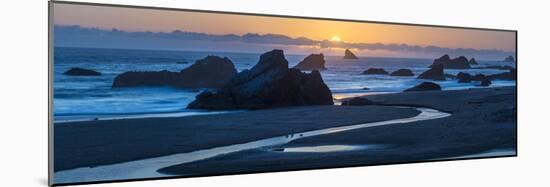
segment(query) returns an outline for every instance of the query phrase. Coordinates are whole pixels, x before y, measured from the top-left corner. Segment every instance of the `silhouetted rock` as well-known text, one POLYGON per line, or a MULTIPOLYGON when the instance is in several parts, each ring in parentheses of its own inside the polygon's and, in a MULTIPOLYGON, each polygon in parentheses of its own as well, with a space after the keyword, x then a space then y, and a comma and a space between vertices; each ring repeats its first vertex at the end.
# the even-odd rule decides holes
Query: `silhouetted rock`
POLYGON ((356 97, 349 100, 344 101, 343 100, 342 105, 351 106, 356 106, 371 105, 375 103, 365 98, 360 97, 356 97))
POLYGON ((509 56, 505 58, 504 61, 505 62, 515 62, 515 60, 513 56, 509 56))
POLYGON ((414 76, 413 72, 411 70, 407 69, 401 69, 397 70, 391 73, 390 76, 414 76))
POLYGON ((457 75, 458 82, 461 83, 470 83, 472 80, 472 76, 470 74, 462 72, 459 72, 457 75))
POLYGON ((481 86, 486 87, 491 85, 492 83, 491 79, 488 77, 484 77, 481 81, 479 85, 477 86, 481 86))
POLYGON ((100 76, 101 74, 101 73, 96 71, 82 68, 71 68, 71 69, 63 73, 64 75, 75 76, 100 76))
POLYGON ((417 91, 424 91, 437 90, 441 90, 441 88, 438 84, 430 82, 422 82, 422 83, 418 85, 408 89, 404 90, 404 92, 417 91))
POLYGON ((304 73, 297 69, 291 68, 289 70, 287 61, 282 50, 272 50, 261 55, 259 62, 251 69, 240 72, 221 88, 210 91, 205 91, 196 96, 196 99, 187 106, 187 108, 216 110, 237 109, 255 109, 296 105, 333 105, 332 95, 329 89, 324 82, 319 71, 314 70, 310 73, 304 73))
POLYGON ((450 59, 449 55, 446 54, 439 58, 434 60, 433 64, 429 67, 432 67, 438 65, 442 65, 444 69, 469 69, 470 67, 470 63, 469 63, 467 58, 463 56, 458 57, 453 59, 450 59))
POLYGON ((304 71, 319 70, 326 70, 324 56, 321 52, 321 54, 311 54, 305 58, 295 66, 293 67, 304 71))
POLYGON ((428 70, 420 74, 417 78, 420 79, 427 79, 439 81, 440 80, 445 80, 445 77, 442 65, 436 65, 434 66, 430 66, 432 67, 428 70))
POLYGON ((345 52, 345 56, 342 58, 347 59, 358 59, 356 55, 352 53, 349 49, 346 49, 345 52))
POLYGON ((486 77, 486 76, 482 74, 477 74, 471 77, 472 82, 473 81, 481 81, 487 78, 486 77))
POLYGON ((362 72, 362 74, 377 74, 384 75, 388 74, 388 72, 381 68, 370 68, 362 72))
POLYGON ((208 56, 203 59, 197 60, 195 63, 179 72, 172 72, 164 70, 160 71, 130 72, 126 72, 116 76, 113 83, 112 87, 116 88, 123 87, 133 87, 156 86, 169 86, 181 88, 218 88, 222 86, 235 75, 236 75, 237 71, 230 59, 213 56, 208 56))
POLYGON ((472 65, 477 65, 478 64, 476 60, 474 59, 476 58, 472 58, 469 60, 469 64, 472 65))
POLYGON ((512 69, 508 71, 510 72, 499 73, 499 74, 488 75, 489 78, 493 80, 517 80, 517 71, 516 69, 512 69))
POLYGON ((445 72, 444 77, 447 79, 457 79, 457 76, 452 74, 446 73, 445 72))

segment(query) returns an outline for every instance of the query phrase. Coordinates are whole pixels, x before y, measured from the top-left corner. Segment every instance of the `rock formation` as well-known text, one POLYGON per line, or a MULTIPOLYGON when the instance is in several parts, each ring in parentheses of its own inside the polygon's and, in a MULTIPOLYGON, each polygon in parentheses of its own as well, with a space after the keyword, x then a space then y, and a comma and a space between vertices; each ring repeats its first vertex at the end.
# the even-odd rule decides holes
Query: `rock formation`
POLYGON ((441 90, 441 88, 438 84, 430 82, 422 82, 422 83, 418 85, 408 89, 404 90, 404 92, 419 91, 424 91, 437 90, 441 90))
POLYGON ((384 75, 388 74, 388 72, 381 68, 370 68, 362 72, 362 74, 367 74, 365 75, 373 74, 384 75))
POLYGON ((314 70, 310 73, 305 73, 293 68, 289 69, 287 61, 282 50, 272 50, 261 55, 259 62, 251 70, 245 70, 237 74, 221 88, 210 91, 204 91, 195 97, 197 98, 187 106, 187 108, 200 109, 220 110, 235 109, 256 109, 285 106, 308 105, 332 105, 333 103, 331 92, 324 82, 319 71, 314 70))
POLYGON ((375 103, 365 98, 359 97, 354 97, 354 98, 342 102, 342 105, 347 106, 358 106, 371 105, 375 103))
POLYGON ((128 87, 160 86, 170 86, 180 88, 218 88, 222 86, 235 75, 236 75, 237 71, 230 59, 213 56, 208 56, 203 59, 197 60, 195 63, 179 72, 172 72, 164 70, 160 71, 130 72, 126 72, 116 76, 112 86, 113 88, 128 87))
POLYGON ((346 49, 345 52, 345 54, 343 58, 346 59, 358 59, 356 55, 352 53, 349 49, 346 49))
POLYGON ((391 73, 390 76, 414 76, 413 72, 411 70, 407 69, 401 69, 397 70, 391 73))
POLYGON ((440 80, 445 80, 444 70, 443 69, 443 65, 432 65, 430 69, 420 74, 417 78, 420 79, 427 79, 439 81, 440 80))
POLYGON ((71 69, 63 73, 64 75, 73 76, 100 76, 101 74, 101 73, 96 71, 82 68, 71 68, 71 69))
POLYGON ((305 58, 295 66, 293 67, 304 71, 319 70, 326 70, 324 56, 321 52, 321 54, 311 54, 305 58))
POLYGON ((505 58, 504 61, 505 62, 515 62, 515 60, 513 56, 509 56, 505 58))
POLYGON ((452 59, 450 59, 449 55, 446 54, 439 58, 434 60, 433 64, 429 67, 432 67, 438 65, 442 65, 444 69, 467 69, 471 68, 468 60, 466 57, 462 56, 452 59))

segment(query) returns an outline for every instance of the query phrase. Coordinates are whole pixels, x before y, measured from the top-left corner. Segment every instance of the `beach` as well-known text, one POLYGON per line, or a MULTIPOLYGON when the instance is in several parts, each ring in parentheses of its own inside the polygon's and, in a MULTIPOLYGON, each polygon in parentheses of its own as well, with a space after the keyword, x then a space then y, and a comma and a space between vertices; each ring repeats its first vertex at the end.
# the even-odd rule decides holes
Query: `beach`
POLYGON ((78 168, 91 168, 133 161, 244 143, 279 136, 333 127, 340 127, 363 123, 414 117, 420 113, 413 107, 425 107, 448 113, 450 116, 437 119, 364 128, 296 139, 285 144, 244 150, 216 156, 183 164, 159 168, 160 173, 171 176, 197 176, 223 174, 289 170, 397 163, 444 159, 482 153, 495 150, 512 150, 498 156, 508 156, 515 155, 516 147, 516 87, 500 87, 496 88, 478 88, 462 90, 413 92, 370 95, 365 97, 375 102, 377 105, 361 106, 315 106, 285 107, 229 113, 195 116, 178 117, 108 120, 62 123, 54 125, 55 163, 56 173, 78 168))
POLYGON ((291 170, 317 168, 328 168, 336 166, 347 166, 370 165, 435 160, 444 160, 456 158, 466 155, 473 155, 465 158, 479 158, 489 154, 479 154, 508 150, 504 153, 488 155, 493 156, 516 156, 517 129, 516 116, 516 92, 515 87, 503 87, 501 88, 490 88, 448 91, 436 91, 403 93, 368 96, 365 97, 384 105, 421 106, 429 107, 448 112, 453 115, 445 118, 416 122, 375 127, 300 139, 281 146, 245 151, 191 163, 169 167, 159 170, 164 173, 186 175, 192 176, 197 175, 250 172, 291 170), (286 148, 306 147, 319 145, 362 145, 367 148, 353 151, 315 152, 280 152, 286 148))

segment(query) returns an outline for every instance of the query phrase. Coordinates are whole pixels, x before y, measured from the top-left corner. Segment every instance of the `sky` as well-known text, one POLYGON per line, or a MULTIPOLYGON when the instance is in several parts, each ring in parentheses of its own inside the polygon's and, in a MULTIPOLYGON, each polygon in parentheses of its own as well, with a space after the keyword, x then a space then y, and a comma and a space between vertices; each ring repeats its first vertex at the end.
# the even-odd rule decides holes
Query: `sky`
MULTIPOLYGON (((261 35, 272 34, 283 35, 294 39, 299 38, 305 38, 320 43, 324 42, 324 47, 300 44, 289 44, 269 47, 281 47, 297 53, 305 53, 317 50, 330 53, 335 51, 339 53, 346 48, 356 48, 358 53, 380 56, 432 56, 442 51, 427 51, 428 47, 473 49, 494 52, 492 56, 488 54, 487 58, 499 58, 503 55, 515 53, 516 41, 514 32, 418 26, 357 22, 327 21, 329 20, 287 18, 211 13, 149 9, 98 6, 55 3, 54 8, 54 24, 60 26, 78 25, 83 28, 97 28, 108 31, 115 29, 129 33, 154 32, 171 33, 176 30, 188 33, 201 33, 213 35, 235 35, 242 36, 248 33, 256 33, 261 35), (422 51, 408 50, 415 48, 398 49, 394 46, 403 44, 408 46, 423 47, 422 51), (393 48, 373 48, 373 44, 393 45, 393 48), (497 56, 496 51, 500 51, 497 56)), ((235 50, 248 50, 244 43, 242 47, 236 47, 235 50)), ((69 43, 76 45, 74 41, 69 43)), ((447 52, 453 53, 452 49, 447 52)))

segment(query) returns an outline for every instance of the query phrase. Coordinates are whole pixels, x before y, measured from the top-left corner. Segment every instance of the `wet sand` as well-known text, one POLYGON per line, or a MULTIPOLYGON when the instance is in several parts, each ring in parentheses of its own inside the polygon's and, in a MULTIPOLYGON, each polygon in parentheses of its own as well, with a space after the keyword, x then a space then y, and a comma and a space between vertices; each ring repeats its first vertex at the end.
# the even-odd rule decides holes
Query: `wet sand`
MULTIPOLYGON (((516 112, 516 92, 515 87, 502 87, 500 88, 483 88, 466 90, 414 92, 367 96, 365 97, 383 105, 396 105, 425 106, 452 113, 452 117, 404 124, 399 124, 368 128, 333 134, 300 139, 281 146, 244 151, 195 162, 168 167, 159 171, 163 173, 190 176, 256 172, 265 171, 276 171, 347 166, 370 165, 458 158, 465 155, 485 155, 490 150, 516 150, 517 133, 516 112), (288 152, 280 151, 287 148, 321 146, 324 145, 370 146, 373 148, 344 151, 322 152, 288 152)), ((514 156, 508 151, 504 154, 491 156, 514 156)))
POLYGON ((192 151, 252 141, 265 138, 318 129, 369 122, 411 117, 418 114, 417 110, 382 106, 353 107, 345 106, 308 106, 306 107, 291 107, 233 113, 171 118, 158 118, 130 119, 61 123, 54 126, 54 168, 56 172, 62 170, 111 164, 192 151))

